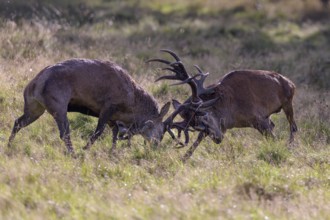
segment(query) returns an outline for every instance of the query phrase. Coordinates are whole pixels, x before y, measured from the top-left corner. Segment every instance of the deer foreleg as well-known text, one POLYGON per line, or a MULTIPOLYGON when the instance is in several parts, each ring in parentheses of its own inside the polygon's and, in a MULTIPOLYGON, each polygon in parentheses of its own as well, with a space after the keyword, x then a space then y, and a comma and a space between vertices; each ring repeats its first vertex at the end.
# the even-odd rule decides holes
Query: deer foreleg
POLYGON ((198 138, 197 139, 193 144, 188 150, 185 154, 182 159, 182 162, 186 162, 192 155, 193 153, 196 149, 200 143, 204 138, 205 137, 205 133, 202 131, 198 134, 198 138))

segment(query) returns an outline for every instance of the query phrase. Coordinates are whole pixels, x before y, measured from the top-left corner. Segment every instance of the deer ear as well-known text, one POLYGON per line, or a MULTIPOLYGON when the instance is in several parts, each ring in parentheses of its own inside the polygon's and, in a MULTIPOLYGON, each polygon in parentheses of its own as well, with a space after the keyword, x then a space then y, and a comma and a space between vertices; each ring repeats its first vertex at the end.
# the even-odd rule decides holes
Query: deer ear
POLYGON ((180 102, 175 99, 172 99, 172 104, 175 110, 177 110, 181 104, 180 102))
POLYGON ((166 115, 169 110, 170 106, 170 104, 172 103, 168 102, 161 108, 159 116, 162 118, 166 115))

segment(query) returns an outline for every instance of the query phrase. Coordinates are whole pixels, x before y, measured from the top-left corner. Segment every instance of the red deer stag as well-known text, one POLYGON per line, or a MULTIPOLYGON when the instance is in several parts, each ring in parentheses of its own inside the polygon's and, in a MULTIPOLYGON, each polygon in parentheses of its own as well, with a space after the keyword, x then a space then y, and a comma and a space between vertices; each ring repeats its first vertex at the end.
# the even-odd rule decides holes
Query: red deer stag
POLYGON ((270 115, 278 112, 283 108, 290 125, 290 143, 294 138, 294 133, 298 130, 294 120, 292 102, 295 90, 295 86, 290 80, 278 73, 262 70, 239 70, 228 73, 216 84, 204 88, 203 84, 208 74, 203 73, 201 69, 197 66, 198 74, 191 77, 186 71, 180 59, 173 51, 169 53, 177 60, 173 63, 166 60, 160 59, 154 59, 150 60, 164 63, 170 66, 163 69, 172 71, 176 75, 163 76, 158 79, 179 80, 183 82, 177 84, 191 83, 195 85, 192 97, 191 97, 182 104, 174 100, 173 104, 176 110, 167 123, 170 125, 175 116, 180 113, 184 120, 180 124, 181 130, 185 130, 190 127, 200 131, 197 139, 183 157, 184 162, 189 158, 205 136, 210 136, 215 143, 220 143, 226 130, 232 128, 253 127, 265 136, 273 136, 272 131, 275 125, 270 119, 270 115), (192 108, 190 104, 196 95, 202 102, 208 102, 213 99, 217 101, 204 110, 204 115, 198 116, 196 113, 197 108, 192 108))
POLYGON ((160 111, 156 100, 149 94, 134 82, 127 72, 118 65, 112 62, 86 59, 71 59, 45 68, 27 85, 24 91, 24 114, 15 121, 8 145, 9 146, 18 131, 22 128, 27 126, 39 118, 46 110, 52 115, 56 122, 60 133, 60 137, 65 143, 68 153, 74 153, 70 137, 69 123, 67 116, 67 112, 78 112, 99 118, 97 126, 84 149, 89 149, 96 139, 101 135, 105 128, 106 124, 113 128, 113 141, 112 148, 115 147, 118 132, 121 128, 115 123, 118 121, 134 127, 135 133, 140 134, 149 141, 160 142, 164 133, 164 126, 162 119, 169 109, 170 103, 165 104, 160 111))

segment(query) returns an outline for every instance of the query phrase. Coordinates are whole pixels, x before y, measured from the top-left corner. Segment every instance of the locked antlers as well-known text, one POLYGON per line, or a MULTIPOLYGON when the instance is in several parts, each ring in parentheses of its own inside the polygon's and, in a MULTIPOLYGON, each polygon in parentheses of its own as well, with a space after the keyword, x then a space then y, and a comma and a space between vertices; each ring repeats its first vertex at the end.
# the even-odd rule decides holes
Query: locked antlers
POLYGON ((192 110, 194 113, 194 115, 203 115, 205 114, 204 110, 212 106, 219 98, 209 100, 207 101, 203 101, 200 96, 204 94, 210 94, 214 93, 214 89, 217 85, 211 87, 205 88, 203 85, 205 80, 210 73, 204 73, 198 65, 193 66, 197 69, 198 73, 192 76, 187 72, 185 67, 179 56, 172 51, 165 49, 160 50, 169 54, 176 60, 173 62, 163 59, 156 58, 154 59, 149 59, 146 63, 153 62, 159 62, 168 65, 167 67, 163 68, 163 70, 167 70, 176 73, 173 75, 165 75, 160 77, 156 79, 156 82, 164 79, 171 80, 179 80, 180 82, 171 85, 176 85, 187 84, 190 86, 192 94, 189 102, 182 103, 165 121, 166 128, 173 138, 173 133, 169 130, 172 125, 175 116, 184 110, 192 110))

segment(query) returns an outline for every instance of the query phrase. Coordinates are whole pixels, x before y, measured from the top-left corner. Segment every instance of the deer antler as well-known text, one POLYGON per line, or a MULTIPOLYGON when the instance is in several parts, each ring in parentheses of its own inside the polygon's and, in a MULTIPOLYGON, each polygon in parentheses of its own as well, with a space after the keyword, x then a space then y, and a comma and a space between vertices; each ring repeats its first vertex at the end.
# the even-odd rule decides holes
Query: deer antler
POLYGON ((198 71, 199 73, 194 76, 194 81, 198 88, 198 96, 202 95, 203 94, 210 94, 214 93, 214 88, 218 86, 218 84, 216 84, 211 87, 205 88, 203 85, 205 80, 209 74, 208 72, 206 73, 204 73, 198 65, 194 65, 194 66, 198 71), (200 79, 197 78, 200 77, 200 79))
POLYGON ((160 51, 169 53, 176 61, 177 62, 172 62, 162 59, 157 59, 159 58, 154 59, 150 59, 146 61, 147 63, 152 62, 160 62, 169 65, 169 67, 166 67, 162 69, 164 70, 168 70, 175 73, 175 75, 168 75, 162 76, 156 79, 155 82, 165 79, 172 80, 178 80, 183 81, 189 85, 191 89, 192 93, 192 103, 195 105, 200 104, 203 102, 202 101, 197 94, 198 94, 198 90, 197 86, 194 81, 188 80, 192 77, 188 74, 183 64, 178 55, 173 52, 173 51, 165 49, 163 49, 160 51))
MULTIPOLYGON (((168 75, 162 76, 156 79, 155 82, 166 79, 171 80, 177 80, 182 81, 171 85, 175 85, 188 84, 190 87, 192 92, 191 101, 180 105, 164 122, 166 130, 168 131, 173 139, 173 134, 170 130, 170 128, 179 127, 176 125, 173 127, 172 123, 177 114, 181 112, 185 109, 189 109, 198 114, 203 114, 203 110, 213 105, 218 99, 218 98, 210 100, 203 102, 199 95, 205 94, 209 94, 214 92, 214 87, 210 88, 204 88, 203 84, 205 80, 208 75, 208 73, 205 74, 196 64, 195 67, 198 71, 198 73, 191 77, 186 70, 184 65, 177 54, 170 50, 166 49, 163 49, 160 51, 168 53, 175 59, 174 63, 164 59, 154 58, 156 59, 150 59, 146 61, 147 63, 152 62, 160 62, 169 66, 162 69, 167 70, 176 74, 172 75, 168 75)), ((188 125, 185 129, 180 129, 185 131, 185 134, 188 133, 188 125)), ((186 135, 186 142, 189 141, 189 136, 186 135)))

